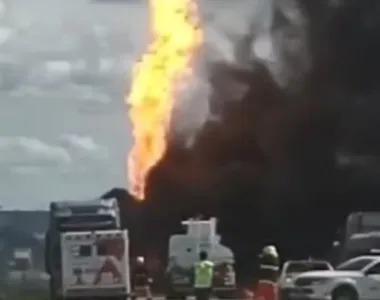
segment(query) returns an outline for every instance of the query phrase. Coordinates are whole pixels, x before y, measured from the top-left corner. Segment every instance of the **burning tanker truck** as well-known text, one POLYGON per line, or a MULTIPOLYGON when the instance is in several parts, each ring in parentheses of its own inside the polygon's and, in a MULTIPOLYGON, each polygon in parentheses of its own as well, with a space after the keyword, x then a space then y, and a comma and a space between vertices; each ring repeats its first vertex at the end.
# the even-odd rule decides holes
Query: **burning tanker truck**
MULTIPOLYGON (((146 249, 158 249, 159 257, 164 257, 169 235, 177 231, 181 220, 201 212, 206 215, 218 217, 223 243, 230 246, 236 256, 236 264, 239 277, 251 282, 258 250, 268 242, 278 244, 282 257, 322 256, 328 251, 338 226, 350 211, 379 209, 380 179, 378 173, 380 146, 378 135, 380 106, 378 100, 380 83, 377 74, 380 67, 380 2, 371 0, 315 1, 302 0, 276 1, 258 0, 246 9, 256 12, 242 43, 238 39, 232 42, 238 46, 234 62, 210 64, 208 82, 211 91, 207 98, 208 118, 188 134, 178 130, 183 120, 175 116, 182 101, 177 101, 180 91, 176 88, 192 78, 192 65, 204 46, 203 28, 193 1, 157 1, 151 1, 152 31, 152 42, 149 50, 136 67, 130 93, 126 98, 133 127, 134 145, 128 160, 131 194, 123 190, 109 191, 126 203, 125 218, 135 226, 136 237, 146 249), (241 66, 240 61, 250 62, 241 66)), ((195 96, 188 106, 198 106, 202 100, 195 96)))

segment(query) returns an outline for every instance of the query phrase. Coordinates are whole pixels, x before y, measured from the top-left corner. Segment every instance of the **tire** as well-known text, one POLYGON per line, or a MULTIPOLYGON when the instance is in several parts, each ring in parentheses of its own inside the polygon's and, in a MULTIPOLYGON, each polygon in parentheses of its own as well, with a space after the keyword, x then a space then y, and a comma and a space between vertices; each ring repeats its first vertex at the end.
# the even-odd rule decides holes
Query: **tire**
POLYGON ((216 295, 215 296, 219 299, 234 299, 238 298, 238 294, 237 291, 233 290, 231 291, 227 291, 223 292, 215 293, 216 295))
POLYGON ((167 294, 165 297, 166 300, 186 300, 187 296, 185 295, 179 294, 169 293, 171 294, 167 294))
POLYGON ((349 286, 343 286, 336 288, 332 293, 332 300, 359 300, 358 294, 356 290, 353 287, 349 286))
POLYGON ((56 295, 55 288, 54 280, 51 277, 49 280, 49 299, 52 300, 59 300, 59 297, 56 295))

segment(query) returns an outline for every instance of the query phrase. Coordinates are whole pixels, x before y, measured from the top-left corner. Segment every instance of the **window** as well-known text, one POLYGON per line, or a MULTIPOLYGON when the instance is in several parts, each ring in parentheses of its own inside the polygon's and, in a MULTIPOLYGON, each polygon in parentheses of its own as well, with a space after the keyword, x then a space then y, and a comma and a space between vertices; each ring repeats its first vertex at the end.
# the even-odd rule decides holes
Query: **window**
POLYGON ((114 216, 108 215, 103 215, 93 214, 95 215, 84 216, 80 216, 60 217, 58 221, 58 231, 62 232, 73 231, 80 231, 85 228, 98 229, 105 229, 110 228, 110 229, 114 227, 117 221, 114 216))
POLYGON ((88 257, 92 255, 92 246, 90 245, 81 245, 79 248, 79 256, 82 257, 88 257))
POLYGON ((310 271, 315 271, 330 270, 331 268, 329 264, 322 262, 299 262, 297 263, 290 263, 286 269, 286 273, 300 273, 310 271))
POLYGON ((346 271, 360 271, 370 263, 373 262, 373 259, 369 258, 360 258, 358 259, 354 259, 343 263, 336 268, 337 270, 346 271))
POLYGON ((106 256, 107 254, 107 247, 102 243, 101 243, 97 245, 97 255, 100 256, 106 256))
POLYGON ((380 263, 378 263, 376 264, 369 269, 368 270, 366 273, 369 275, 370 274, 380 274, 380 263))
POLYGON ((14 260, 14 264, 12 269, 18 271, 26 271, 31 268, 30 261, 30 260, 26 258, 17 258, 14 260))

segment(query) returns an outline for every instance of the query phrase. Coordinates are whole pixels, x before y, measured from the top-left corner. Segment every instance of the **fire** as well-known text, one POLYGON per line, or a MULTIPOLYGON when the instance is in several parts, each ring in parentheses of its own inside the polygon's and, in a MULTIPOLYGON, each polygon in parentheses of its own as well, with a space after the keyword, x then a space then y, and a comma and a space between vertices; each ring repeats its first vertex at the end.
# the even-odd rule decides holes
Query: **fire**
POLYGON ((151 25, 152 41, 142 59, 135 67, 132 82, 132 88, 126 101, 129 106, 129 114, 133 128, 134 144, 128 158, 128 174, 131 186, 131 192, 138 200, 143 200, 146 182, 149 171, 159 160, 163 155, 166 149, 166 136, 170 122, 172 110, 175 102, 176 90, 182 82, 191 75, 191 62, 195 53, 202 43, 203 35, 199 22, 197 7, 193 0, 150 0, 151 25))

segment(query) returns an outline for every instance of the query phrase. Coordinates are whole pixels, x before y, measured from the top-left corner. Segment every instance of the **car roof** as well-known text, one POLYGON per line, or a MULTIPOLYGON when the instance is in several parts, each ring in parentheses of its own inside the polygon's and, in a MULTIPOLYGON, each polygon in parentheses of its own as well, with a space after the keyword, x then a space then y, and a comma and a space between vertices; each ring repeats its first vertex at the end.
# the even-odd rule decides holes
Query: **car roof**
POLYGON ((290 260, 285 263, 291 264, 295 263, 299 264, 299 263, 303 264, 314 263, 329 264, 331 263, 325 260, 317 260, 311 259, 313 260, 290 260))
POLYGON ((351 259, 349 260, 363 259, 367 259, 380 260, 380 255, 361 255, 363 256, 359 256, 351 259))

